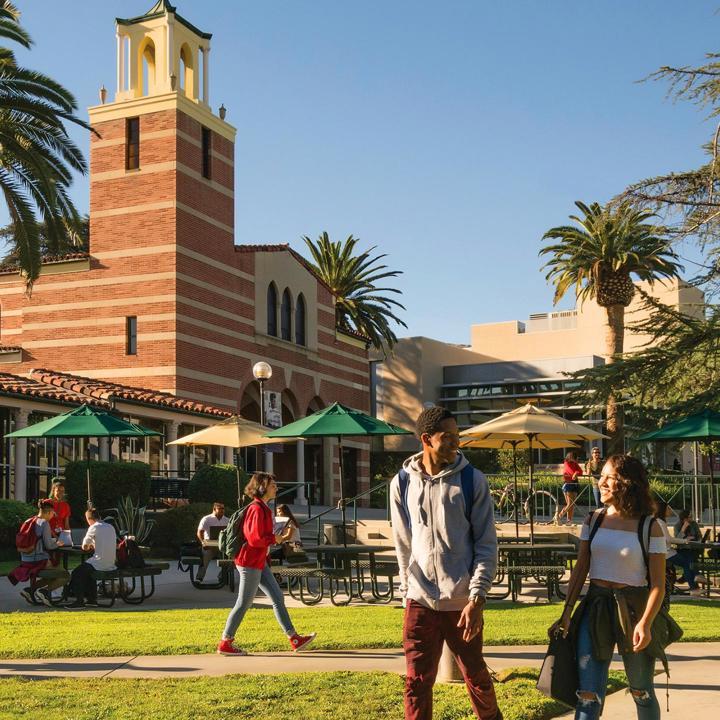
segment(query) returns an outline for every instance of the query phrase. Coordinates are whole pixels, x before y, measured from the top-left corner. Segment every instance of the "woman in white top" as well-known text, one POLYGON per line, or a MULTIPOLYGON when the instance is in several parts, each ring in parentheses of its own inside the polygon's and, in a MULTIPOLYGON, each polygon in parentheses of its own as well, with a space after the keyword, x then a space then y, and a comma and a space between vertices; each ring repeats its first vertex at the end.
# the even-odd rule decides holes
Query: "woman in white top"
POLYGON ((662 529, 654 519, 644 520, 654 512, 646 471, 640 460, 627 455, 613 455, 604 465, 598 484, 602 501, 607 507, 592 513, 582 527, 578 560, 570 578, 566 603, 561 618, 548 630, 551 635, 561 631, 565 637, 569 633, 576 647, 579 682, 575 720, 596 720, 600 715, 606 692, 609 666, 616 642, 623 659, 632 697, 640 720, 660 720, 660 711, 653 684, 655 659, 665 657, 662 648, 652 641, 652 624, 661 606, 664 594, 666 544, 662 529), (589 574, 590 580, 589 590, 574 615, 572 609, 589 574), (640 530, 649 526, 646 561, 640 530))

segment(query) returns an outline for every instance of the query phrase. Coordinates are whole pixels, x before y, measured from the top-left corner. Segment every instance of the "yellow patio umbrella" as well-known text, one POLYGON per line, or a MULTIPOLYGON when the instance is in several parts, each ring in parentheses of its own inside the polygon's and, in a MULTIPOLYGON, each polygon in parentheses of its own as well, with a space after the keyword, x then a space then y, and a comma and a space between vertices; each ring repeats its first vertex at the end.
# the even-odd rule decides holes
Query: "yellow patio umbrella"
MULTIPOLYGON (((514 505, 513 512, 515 520, 516 537, 519 537, 519 507, 520 503, 517 484, 518 478, 516 453, 518 449, 527 449, 531 447, 531 440, 526 437, 511 439, 493 438, 480 439, 472 436, 461 440, 460 448, 495 449, 512 449, 513 455, 513 478, 514 496, 513 501, 514 505)), ((577 447, 575 442, 548 439, 537 444, 544 449, 561 449, 570 446, 577 447)))
MULTIPOLYGON (((234 415, 221 423, 210 426, 168 443, 168 445, 202 446, 208 445, 238 448, 260 445, 294 442, 299 438, 282 438, 272 439, 264 436, 272 429, 253 421, 248 420, 238 415, 234 415)), ((240 468, 236 465, 236 470, 238 490, 238 503, 240 504, 242 496, 240 484, 240 468)))
MULTIPOLYGON (((534 467, 532 451, 534 447, 550 447, 551 443, 562 443, 561 447, 577 442, 596 440, 609 437, 586 426, 574 423, 551 412, 531 404, 527 404, 493 419, 465 430, 459 434, 464 438, 472 438, 479 441, 488 440, 504 441, 525 440, 530 451, 529 484, 529 492, 533 491, 534 480, 533 475, 534 467)), ((534 542, 534 529, 533 506, 530 502, 530 529, 531 543, 534 542)))

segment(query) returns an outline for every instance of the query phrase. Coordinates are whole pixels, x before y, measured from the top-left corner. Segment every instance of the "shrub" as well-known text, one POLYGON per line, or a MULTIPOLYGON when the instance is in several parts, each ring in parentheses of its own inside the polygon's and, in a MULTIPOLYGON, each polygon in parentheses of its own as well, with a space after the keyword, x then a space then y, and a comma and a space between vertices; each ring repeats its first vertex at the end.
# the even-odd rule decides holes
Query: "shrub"
POLYGON ((15 546, 15 536, 20 525, 27 519, 37 513, 37 508, 29 504, 9 499, 7 500, 0 500, 0 548, 11 548, 14 552, 15 546))
MULTIPOLYGON (((203 465, 195 473, 188 486, 188 497, 191 503, 222 502, 226 505, 226 514, 230 514, 232 508, 238 508, 238 490, 237 471, 235 465, 218 464, 216 465, 203 465)), ((240 469, 240 488, 242 493, 248 479, 247 474, 240 469)))
MULTIPOLYGON (((122 497, 127 496, 140 505, 147 505, 150 493, 150 466, 140 462, 90 462, 92 499, 96 507, 102 512, 113 507, 117 507, 122 497)), ((87 498, 86 461, 76 461, 67 464, 65 468, 65 484, 68 501, 71 507, 72 516, 75 521, 81 521, 86 508, 87 498)))
POLYGON ((178 554, 181 544, 191 542, 196 539, 197 528, 202 517, 212 512, 212 503, 192 503, 187 505, 180 506, 157 513, 154 518, 155 522, 151 535, 153 547, 156 553, 160 551, 167 551, 174 555, 178 554))

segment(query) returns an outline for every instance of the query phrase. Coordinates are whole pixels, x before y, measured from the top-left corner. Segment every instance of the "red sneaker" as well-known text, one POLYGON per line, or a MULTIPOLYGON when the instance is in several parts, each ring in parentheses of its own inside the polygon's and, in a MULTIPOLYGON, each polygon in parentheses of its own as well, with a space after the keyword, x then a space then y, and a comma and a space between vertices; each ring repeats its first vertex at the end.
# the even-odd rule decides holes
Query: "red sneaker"
POLYGON ((301 652, 307 650, 314 640, 316 636, 314 632, 308 635, 303 635, 295 634, 289 638, 292 647, 294 652, 301 652))
POLYGON ((222 655, 235 656, 246 656, 247 652, 238 647, 234 643, 234 639, 222 639, 217 648, 217 653, 222 655))

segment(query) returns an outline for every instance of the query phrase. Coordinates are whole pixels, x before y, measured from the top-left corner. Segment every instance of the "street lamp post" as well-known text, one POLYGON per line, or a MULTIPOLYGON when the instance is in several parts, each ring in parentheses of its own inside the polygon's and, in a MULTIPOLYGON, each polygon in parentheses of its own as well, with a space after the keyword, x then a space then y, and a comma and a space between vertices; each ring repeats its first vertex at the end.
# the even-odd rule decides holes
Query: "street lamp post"
MULTIPOLYGON (((264 383, 272 377, 272 368, 267 362, 261 361, 254 364, 252 371, 254 378, 259 382, 260 421, 260 425, 265 425, 264 396, 264 383)), ((263 457, 263 469, 268 470, 268 458, 264 446, 262 451, 263 457)))

